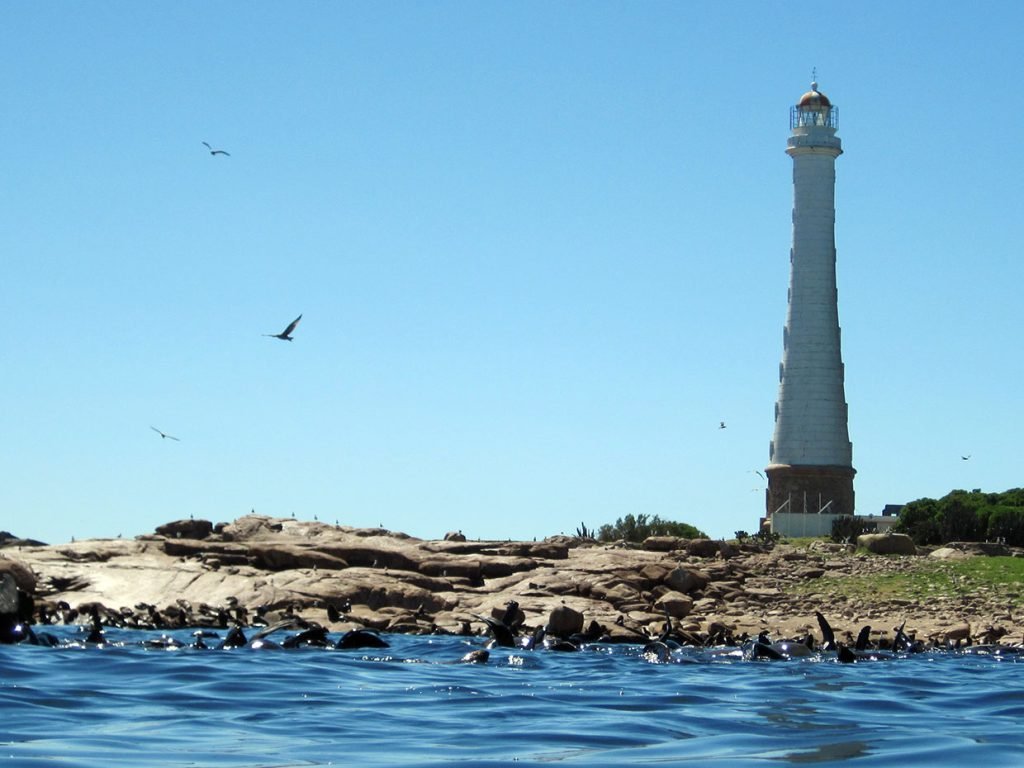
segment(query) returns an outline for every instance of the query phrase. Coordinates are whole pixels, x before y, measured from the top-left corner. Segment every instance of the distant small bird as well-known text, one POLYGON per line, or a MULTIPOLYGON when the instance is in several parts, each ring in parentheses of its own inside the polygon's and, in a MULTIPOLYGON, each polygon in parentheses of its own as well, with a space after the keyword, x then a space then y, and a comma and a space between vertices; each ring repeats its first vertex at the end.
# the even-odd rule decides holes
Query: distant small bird
POLYGON ((171 439, 175 441, 180 441, 180 439, 176 437, 166 433, 160 430, 155 427, 151 426, 151 429, 158 433, 162 438, 167 439, 171 439))
POLYGON ((724 421, 720 421, 719 429, 725 429, 726 427, 726 425, 724 421))
POLYGON ((214 149, 208 142, 204 141, 201 143, 206 146, 213 157, 219 154, 230 157, 230 153, 224 150, 218 149, 214 149))
POLYGON ((297 318, 288 325, 284 331, 278 334, 262 334, 265 336, 281 339, 282 340, 293 341, 291 334, 299 323, 302 318, 302 313, 297 318))
POLYGON ((965 461, 970 459, 971 457, 971 455, 967 455, 965 456, 963 455, 962 454, 961 459, 965 461))
POLYGON ((755 469, 755 474, 756 474, 764 480, 765 478, 765 477, 760 471, 756 470, 755 469))

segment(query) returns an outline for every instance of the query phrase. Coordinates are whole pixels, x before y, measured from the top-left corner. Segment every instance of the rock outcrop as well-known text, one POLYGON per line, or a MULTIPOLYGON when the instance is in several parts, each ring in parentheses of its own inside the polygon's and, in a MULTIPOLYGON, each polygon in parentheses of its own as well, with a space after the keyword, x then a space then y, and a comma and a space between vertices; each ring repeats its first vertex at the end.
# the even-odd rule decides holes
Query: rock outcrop
POLYGON ((920 605, 882 597, 854 598, 834 588, 838 579, 909 572, 927 559, 913 555, 872 556, 839 545, 816 542, 810 549, 660 537, 637 546, 561 536, 537 542, 466 541, 460 533, 429 542, 379 528, 364 529, 249 514, 228 524, 194 520, 175 521, 136 539, 81 540, 67 544, 0 549, 0 570, 10 571, 21 589, 33 593, 41 613, 51 621, 76 621, 93 604, 102 605, 104 621, 138 627, 216 626, 272 620, 293 613, 336 630, 358 627, 413 633, 483 631, 479 617, 501 617, 510 601, 519 604, 524 628, 546 627, 551 634, 580 632, 583 627, 600 626, 610 640, 638 641, 661 633, 667 614, 681 630, 704 639, 769 631, 776 636, 796 636, 814 627, 814 611, 826 613, 838 631, 855 631, 867 623, 883 634, 903 622, 924 637, 952 626, 997 627, 1006 635, 1021 637, 1024 619, 1004 594, 971 595, 920 605))

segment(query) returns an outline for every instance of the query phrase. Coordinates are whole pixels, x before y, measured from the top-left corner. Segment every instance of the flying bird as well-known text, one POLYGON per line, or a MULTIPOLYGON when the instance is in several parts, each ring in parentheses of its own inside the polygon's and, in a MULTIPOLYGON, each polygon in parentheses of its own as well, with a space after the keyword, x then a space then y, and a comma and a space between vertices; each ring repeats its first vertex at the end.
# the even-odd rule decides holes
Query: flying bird
POLYGON ((288 325, 284 331, 278 334, 262 334, 265 336, 277 338, 282 340, 293 341, 291 334, 294 330, 302 318, 302 313, 297 318, 288 325))
POLYGON ((207 142, 203 140, 202 144, 207 147, 211 155, 215 156, 219 154, 230 157, 230 153, 224 150, 219 149, 215 149, 207 142))
POLYGON ((724 421, 720 421, 719 429, 724 429, 726 428, 726 424, 724 421))
POLYGON ((175 441, 180 441, 180 439, 174 436, 167 434, 155 427, 151 426, 151 429, 158 433, 162 439, 171 439, 175 441))
POLYGON ((961 459, 965 461, 970 459, 971 457, 971 455, 963 455, 962 454, 961 459))

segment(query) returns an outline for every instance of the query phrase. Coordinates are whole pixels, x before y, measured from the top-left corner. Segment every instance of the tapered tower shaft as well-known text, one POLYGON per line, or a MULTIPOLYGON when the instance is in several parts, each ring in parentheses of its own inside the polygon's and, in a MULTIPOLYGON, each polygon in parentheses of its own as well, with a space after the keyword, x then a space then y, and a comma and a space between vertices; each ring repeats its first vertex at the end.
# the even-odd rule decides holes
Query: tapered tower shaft
POLYGON ((843 152, 837 135, 837 111, 814 84, 791 111, 791 133, 786 152, 793 158, 793 226, 787 320, 783 334, 783 354, 779 372, 779 392, 775 410, 775 423, 768 468, 767 515, 780 511, 843 514, 854 514, 852 445, 849 439, 836 285, 835 212, 835 159, 843 152))

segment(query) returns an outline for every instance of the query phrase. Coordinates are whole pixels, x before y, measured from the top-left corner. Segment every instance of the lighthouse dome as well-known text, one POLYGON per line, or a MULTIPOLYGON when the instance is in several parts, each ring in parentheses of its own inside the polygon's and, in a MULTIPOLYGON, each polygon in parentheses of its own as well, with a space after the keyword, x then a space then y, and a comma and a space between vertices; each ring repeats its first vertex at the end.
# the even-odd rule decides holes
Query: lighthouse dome
POLYGON ((802 95, 797 104, 797 108, 801 110, 826 110, 830 108, 831 104, 827 96, 817 90, 817 82, 811 83, 811 90, 802 95))

